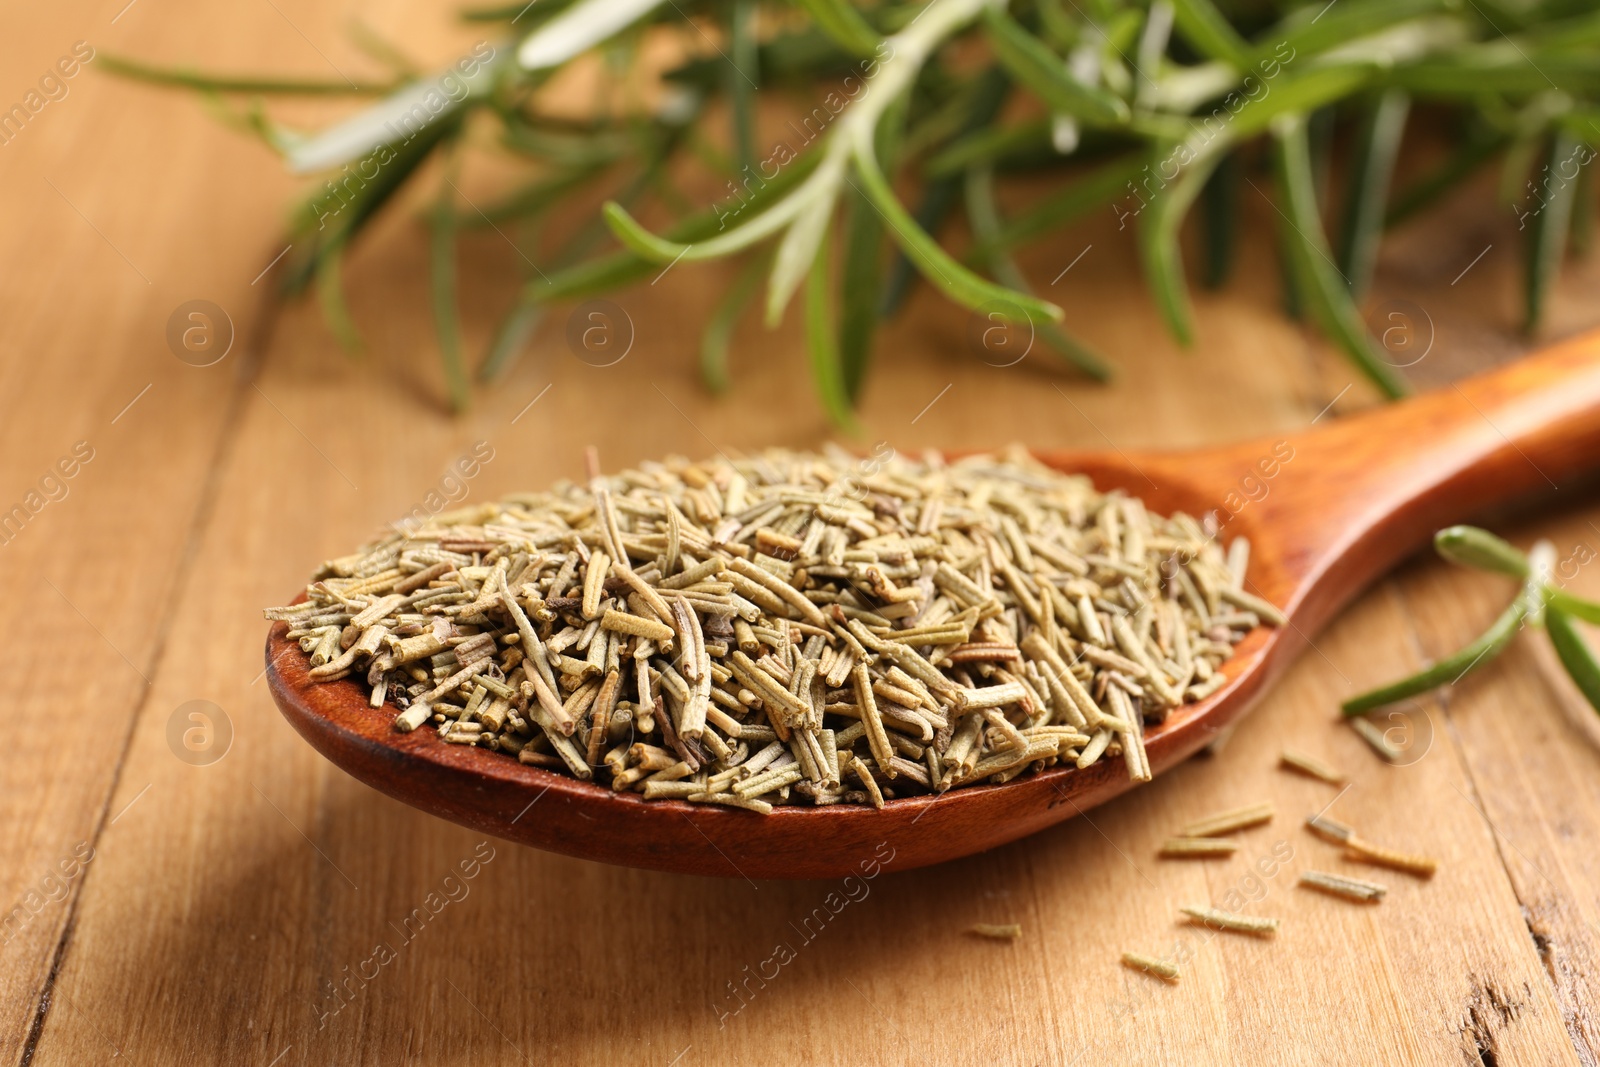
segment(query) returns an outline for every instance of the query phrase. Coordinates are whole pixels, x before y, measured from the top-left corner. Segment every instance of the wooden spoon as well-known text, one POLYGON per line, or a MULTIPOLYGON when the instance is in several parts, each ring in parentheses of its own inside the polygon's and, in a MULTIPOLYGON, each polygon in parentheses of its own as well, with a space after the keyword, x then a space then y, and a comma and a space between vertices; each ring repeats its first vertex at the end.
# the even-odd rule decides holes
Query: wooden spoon
MULTIPOLYGON (((1149 728, 1146 743, 1152 772, 1159 774, 1197 751, 1244 712, 1327 621, 1370 582, 1427 540, 1434 530, 1539 490, 1576 503, 1574 480, 1600 467, 1600 331, 1457 386, 1299 433, 1187 453, 1044 453, 1039 458, 1058 469, 1087 473, 1101 489, 1124 488, 1157 512, 1218 513, 1224 541, 1247 535, 1252 545, 1248 589, 1285 609, 1288 625, 1250 632, 1223 668, 1227 683, 1209 699, 1176 709, 1165 723, 1149 728)), ((277 623, 267 640, 268 673, 274 698, 289 721, 322 754, 353 776, 402 801, 487 834, 579 857, 650 869, 753 878, 837 878, 881 865, 904 870, 964 856, 1015 840, 1115 797, 1131 786, 1122 760, 1105 759, 1085 770, 1054 768, 1005 783, 954 789, 942 795, 891 800, 882 811, 854 805, 778 807, 770 816, 676 801, 651 801, 526 765, 497 753, 444 743, 430 728, 403 735, 392 727, 393 707, 371 708, 355 681, 310 684, 308 658, 277 623)))

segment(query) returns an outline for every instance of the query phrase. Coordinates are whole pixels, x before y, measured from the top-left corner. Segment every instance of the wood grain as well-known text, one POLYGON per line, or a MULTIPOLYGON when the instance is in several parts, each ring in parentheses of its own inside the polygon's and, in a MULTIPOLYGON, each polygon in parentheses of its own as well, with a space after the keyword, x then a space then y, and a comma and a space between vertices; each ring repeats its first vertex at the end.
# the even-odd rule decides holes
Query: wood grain
MULTIPOLYGON (((80 861, 116 812, 109 808, 136 715, 147 703, 187 552, 214 472, 241 361, 256 323, 260 292, 249 285, 274 234, 277 208, 290 183, 253 165, 257 152, 225 137, 187 102, 113 84, 90 61, 64 82, 67 88, 0 148, 0 193, 8 206, 0 246, 7 284, 0 291, 1 509, 10 519, 0 542, 0 601, 8 606, 7 741, 0 780, 0 895, 5 915, 0 956, 0 1061, 16 1062, 37 1022, 88 871, 80 861), (180 302, 205 297, 230 309, 238 337, 234 362, 204 371, 177 361, 163 340, 169 314, 180 302)), ((0 40, 8 107, 81 42, 94 49, 197 48, 207 39, 201 4, 177 4, 155 22, 131 14, 112 25, 118 6, 69 2, 13 9, 0 40)), ((288 46, 281 20, 268 9, 239 23, 275 47, 288 46)), ((243 50, 223 43, 216 58, 243 61, 243 50)))
MULTIPOLYGON (((1107 807, 991 853, 921 871, 818 884, 707 879, 617 869, 490 842, 379 795, 327 765, 281 720, 260 680, 260 608, 421 498, 477 438, 497 452, 469 489, 473 500, 580 472, 583 445, 597 442, 608 467, 674 452, 820 443, 830 432, 804 381, 796 331, 739 330, 731 398, 708 401, 693 380, 694 322, 711 304, 720 267, 684 268, 619 297, 639 328, 636 350, 616 368, 591 368, 568 355, 554 320, 513 375, 460 422, 444 419, 420 280, 424 243, 400 211, 352 258, 352 303, 369 342, 363 361, 343 358, 310 307, 282 313, 261 367, 230 359, 211 375, 175 363, 160 336, 178 301, 206 294, 247 322, 252 278, 269 259, 286 183, 261 152, 211 125, 188 100, 79 79, 68 99, 0 153, 0 185, 25 211, 0 245, 12 278, 0 327, 13 358, 0 363, 5 500, 19 498, 65 447, 90 437, 98 453, 70 491, 0 553, 0 593, 18 612, 9 664, 13 737, 0 760, 0 890, 21 901, 82 841, 95 858, 0 954, 0 1049, 8 1063, 279 1063, 740 1063, 769 1059, 1032 1063, 1595 1063, 1600 827, 1594 720, 1531 641, 1405 725, 1432 738, 1408 767, 1384 767, 1333 714, 1338 699, 1442 653, 1487 621, 1507 591, 1494 580, 1430 565, 1410 568, 1342 613, 1214 758, 1193 761, 1107 807), (1431 883, 1385 873, 1390 898, 1367 909, 1294 888, 1300 869, 1360 872, 1297 824, 1337 796, 1332 812, 1377 841, 1439 857, 1431 883), (1270 797, 1279 814, 1228 861, 1183 864, 1154 858, 1161 839, 1190 817, 1270 797), (176 708, 212 700, 232 723, 231 749, 207 767, 176 759, 166 731, 176 708), (1176 923, 1182 904, 1225 901, 1237 890, 1246 909, 1285 920, 1276 941, 1205 935, 1176 923), (1122 950, 1168 951, 1188 946, 1183 979, 1171 988, 1116 965, 1122 950), (1349 771, 1348 793, 1277 770, 1277 752, 1293 744, 1349 771), (961 933, 974 921, 1023 923, 1024 939, 1001 945, 961 933), (155 387, 113 426, 109 420, 150 381, 155 387)), ((965 346, 965 317, 923 292, 887 337, 864 406, 865 435, 907 449, 1027 444, 1064 450, 1181 447, 1287 432, 1369 402, 1343 365, 1280 316, 1269 240, 1251 241, 1234 285, 1197 298, 1199 350, 1178 353, 1143 297, 1127 237, 1103 219, 1033 253, 1026 265, 1042 289, 1087 245, 1092 250, 1052 292, 1087 339, 1122 357, 1115 389, 1089 387, 1031 356, 1016 368, 988 367, 965 346)), ((356 69, 337 41, 349 10, 278 1, 255 9, 139 4, 110 27, 115 10, 53 4, 14 15, 6 69, 30 72, 91 31, 129 52, 323 73, 318 48, 356 69)), ((1514 228, 1469 203, 1400 235, 1379 282, 1431 309, 1444 340, 1417 370, 1441 382, 1513 351, 1514 228), (1496 249, 1453 288, 1482 238, 1496 249)), ((512 287, 515 255, 490 234, 463 264, 473 346, 512 287)), ((1600 544, 1591 496, 1527 520, 1517 535, 1600 544)), ((1560 330, 1600 322, 1593 263, 1578 266, 1555 303, 1560 330)), ((384 9, 384 25, 413 23, 418 54, 444 56, 435 7, 384 9)), ((1262 233, 1270 206, 1245 207, 1262 233)), ((1596 593, 1593 564, 1573 584, 1596 593)))

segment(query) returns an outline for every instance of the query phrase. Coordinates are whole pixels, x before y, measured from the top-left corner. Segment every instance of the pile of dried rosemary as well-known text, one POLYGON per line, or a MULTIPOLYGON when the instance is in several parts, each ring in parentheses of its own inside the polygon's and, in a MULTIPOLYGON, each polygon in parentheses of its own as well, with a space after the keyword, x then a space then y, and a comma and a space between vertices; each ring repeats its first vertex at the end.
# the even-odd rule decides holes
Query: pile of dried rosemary
POLYGON ((1237 539, 1225 555, 1205 525, 1186 515, 1154 517, 1137 500, 1044 467, 1019 450, 958 460, 775 452, 696 464, 679 459, 439 516, 323 565, 298 605, 267 610, 311 656, 313 679, 364 678, 374 707, 391 700, 402 732, 433 724, 445 742, 481 746, 621 791, 770 811, 773 803, 864 803, 1014 777, 1067 760, 1082 769, 1107 755, 1121 755, 1135 781, 1148 779, 1142 725, 1220 686, 1218 666, 1250 628, 1282 619, 1276 609, 1242 589, 1249 546, 1237 539))

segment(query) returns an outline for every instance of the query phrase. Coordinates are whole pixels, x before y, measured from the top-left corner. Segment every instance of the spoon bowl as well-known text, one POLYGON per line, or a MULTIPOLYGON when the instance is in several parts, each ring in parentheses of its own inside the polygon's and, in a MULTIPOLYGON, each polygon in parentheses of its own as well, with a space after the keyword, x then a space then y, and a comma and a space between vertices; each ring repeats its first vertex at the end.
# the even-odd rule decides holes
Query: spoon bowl
MULTIPOLYGON (((1152 774, 1161 773, 1199 750, 1246 711, 1331 617, 1388 568, 1425 542, 1434 529, 1538 492, 1576 501, 1575 480, 1600 468, 1600 335, 1599 331, 1456 386, 1306 431, 1211 449, 1169 453, 1038 452, 1038 459, 1060 470, 1085 474, 1101 489, 1121 488, 1160 513, 1216 514, 1223 542, 1242 535, 1252 542, 1247 589, 1284 609, 1286 625, 1252 630, 1220 669, 1227 681, 1207 699, 1173 709, 1166 722, 1146 727, 1145 742, 1152 774)), ((743 878, 837 878, 881 865, 901 871, 998 847, 1102 803, 1133 787, 1120 760, 1102 760, 1085 769, 1055 767, 999 785, 985 784, 887 802, 882 810, 857 805, 779 806, 769 815, 672 800, 652 800, 520 763, 495 752, 446 743, 431 730, 396 732, 392 705, 373 709, 356 681, 311 683, 309 659, 279 621, 267 635, 267 674, 274 698, 286 718, 318 751, 354 777, 408 804, 484 833, 573 856, 642 868, 743 878)))

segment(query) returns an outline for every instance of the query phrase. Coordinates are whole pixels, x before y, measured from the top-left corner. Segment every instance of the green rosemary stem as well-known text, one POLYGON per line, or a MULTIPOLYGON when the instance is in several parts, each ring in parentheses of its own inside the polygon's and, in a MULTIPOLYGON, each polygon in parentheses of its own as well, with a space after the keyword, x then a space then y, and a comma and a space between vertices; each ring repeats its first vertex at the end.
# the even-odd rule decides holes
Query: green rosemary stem
POLYGON ((1600 625, 1600 603, 1576 597, 1558 588, 1545 587, 1545 602, 1548 611, 1559 611, 1566 615, 1596 625, 1600 625))
POLYGON ((1519 596, 1479 638, 1449 657, 1416 674, 1351 698, 1341 705, 1343 716, 1350 717, 1361 715, 1374 708, 1393 703, 1457 681, 1468 672, 1492 660, 1511 642, 1528 616, 1531 606, 1527 596, 1519 596))
POLYGON ((464 364, 457 292, 457 230, 454 175, 457 171, 458 158, 450 151, 443 174, 443 178, 431 219, 430 286, 436 330, 451 411, 464 411, 470 404, 470 380, 464 364))
POLYGON ((860 191, 852 189, 846 196, 846 212, 841 255, 839 333, 839 351, 846 393, 852 405, 858 403, 873 349, 873 342, 879 319, 878 308, 883 287, 884 232, 881 219, 876 210, 860 191))
MULTIPOLYGON (((1002 227, 994 197, 992 167, 976 166, 967 172, 966 188, 967 216, 977 242, 995 250, 988 252, 986 266, 995 279, 1021 292, 1028 293, 1032 291, 1023 273, 1009 255, 995 247, 995 239, 1002 227)), ((1063 359, 1097 381, 1105 382, 1111 378, 1111 369, 1101 358, 1054 323, 1034 323, 1034 328, 1047 345, 1063 359)))
POLYGON ((1562 179, 1551 185, 1550 177, 1574 158, 1581 142, 1576 136, 1559 128, 1550 143, 1541 183, 1542 191, 1538 194, 1534 220, 1527 241, 1525 268, 1525 306, 1524 331, 1531 335, 1540 325, 1548 293, 1559 274, 1566 249, 1577 185, 1574 181, 1562 179))
MULTIPOLYGON (((1435 537, 1435 546, 1440 555, 1458 564, 1503 574, 1525 581, 1531 572, 1531 565, 1527 556, 1505 541, 1482 529, 1469 526, 1455 526, 1439 531, 1435 537)), ((1600 604, 1573 595, 1547 581, 1543 590, 1544 603, 1551 609, 1591 623, 1600 624, 1600 604)))
POLYGON ((758 66, 758 43, 756 37, 756 3, 752 0, 734 0, 729 13, 730 54, 725 77, 730 101, 736 169, 742 173, 756 162, 755 129, 755 100, 760 78, 758 66))
POLYGON ((225 93, 326 96, 381 95, 394 91, 402 82, 392 81, 384 83, 240 76, 223 76, 207 74, 178 67, 165 68, 103 53, 97 60, 96 65, 123 77, 151 84, 217 93, 225 93))
POLYGON ((1545 623, 1551 642, 1566 671, 1592 707, 1600 713, 1600 663, 1568 614, 1552 607, 1546 614, 1545 623))
POLYGON ((815 382, 824 406, 834 424, 851 433, 858 431, 846 388, 829 300, 828 237, 824 231, 821 248, 811 262, 806 281, 805 306, 805 333, 815 382))
POLYGON ((1435 534, 1434 545, 1437 552, 1450 561, 1473 568, 1504 574, 1524 581, 1529 576, 1529 561, 1523 553, 1507 542, 1483 529, 1471 526, 1457 525, 1440 530, 1435 534))
POLYGON ((342 281, 343 243, 335 243, 320 253, 314 273, 315 290, 324 319, 341 347, 350 355, 359 355, 363 350, 362 338, 344 299, 342 281))
POLYGON ((1304 285, 1305 294, 1328 334, 1387 397, 1396 398, 1410 392, 1406 381, 1376 350, 1350 294, 1347 283, 1334 266, 1320 220, 1312 178, 1307 125, 1303 117, 1291 116, 1274 127, 1281 187, 1286 199, 1284 220, 1293 232, 1285 235, 1293 251, 1297 280, 1304 285))
POLYGON ((731 338, 737 324, 755 292, 760 276, 752 262, 739 271, 737 278, 714 310, 703 333, 700 351, 701 379, 707 390, 716 395, 724 393, 729 387, 728 355, 731 338))
POLYGON ((1556 552, 1548 541, 1541 541, 1527 557, 1487 531, 1467 526, 1458 526, 1439 531, 1434 540, 1439 552, 1447 558, 1471 566, 1521 577, 1525 580, 1517 598, 1478 639, 1451 656, 1414 675, 1349 699, 1340 706, 1346 718, 1457 681, 1469 672, 1492 660, 1507 646, 1524 624, 1544 626, 1556 601, 1571 602, 1580 616, 1600 618, 1600 607, 1570 596, 1548 584, 1556 552))

